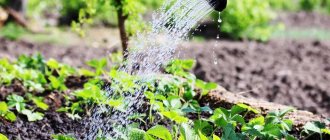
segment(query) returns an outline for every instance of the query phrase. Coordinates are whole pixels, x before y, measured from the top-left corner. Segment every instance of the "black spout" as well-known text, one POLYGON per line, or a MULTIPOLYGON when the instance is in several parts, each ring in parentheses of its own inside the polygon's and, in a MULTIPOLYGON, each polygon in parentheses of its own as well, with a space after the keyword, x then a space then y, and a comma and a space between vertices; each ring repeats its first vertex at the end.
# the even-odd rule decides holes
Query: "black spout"
POLYGON ((209 4, 217 11, 221 12, 222 11, 226 8, 227 4, 227 0, 208 0, 209 4))

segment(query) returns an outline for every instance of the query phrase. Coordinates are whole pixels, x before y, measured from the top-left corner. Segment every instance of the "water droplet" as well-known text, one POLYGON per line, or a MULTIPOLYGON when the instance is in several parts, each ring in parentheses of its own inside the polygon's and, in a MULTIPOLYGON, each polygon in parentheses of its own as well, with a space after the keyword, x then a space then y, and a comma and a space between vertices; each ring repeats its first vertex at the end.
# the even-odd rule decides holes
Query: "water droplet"
POLYGON ((216 38, 217 39, 221 38, 220 37, 219 33, 216 38))
POLYGON ((221 14, 221 12, 219 12, 218 22, 221 23, 222 23, 221 14))

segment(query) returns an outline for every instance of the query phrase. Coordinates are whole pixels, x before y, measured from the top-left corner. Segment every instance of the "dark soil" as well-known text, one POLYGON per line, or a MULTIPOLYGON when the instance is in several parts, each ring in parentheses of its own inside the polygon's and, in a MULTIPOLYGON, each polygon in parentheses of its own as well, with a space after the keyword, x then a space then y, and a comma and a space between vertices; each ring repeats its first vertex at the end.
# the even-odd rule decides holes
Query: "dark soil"
POLYGON ((80 122, 76 120, 76 121, 69 118, 64 114, 60 114, 55 112, 46 112, 44 117, 43 120, 35 122, 28 122, 26 118, 22 116, 18 117, 18 121, 17 119, 15 123, 7 123, 1 124, 0 122, 0 132, 7 135, 10 140, 22 139, 23 140, 49 140, 52 134, 57 134, 61 133, 64 134, 75 135, 77 139, 78 138, 81 139, 83 138, 86 131, 85 129, 80 122))
POLYGON ((292 106, 330 117, 330 42, 321 41, 297 41, 275 40, 265 44, 253 42, 249 42, 245 43, 239 42, 221 41, 217 47, 213 47, 216 42, 205 44, 189 44, 189 47, 182 50, 186 56, 182 57, 191 58, 196 58, 197 64, 194 72, 198 78, 208 81, 216 82, 230 91, 247 96, 264 99, 269 101, 292 106))

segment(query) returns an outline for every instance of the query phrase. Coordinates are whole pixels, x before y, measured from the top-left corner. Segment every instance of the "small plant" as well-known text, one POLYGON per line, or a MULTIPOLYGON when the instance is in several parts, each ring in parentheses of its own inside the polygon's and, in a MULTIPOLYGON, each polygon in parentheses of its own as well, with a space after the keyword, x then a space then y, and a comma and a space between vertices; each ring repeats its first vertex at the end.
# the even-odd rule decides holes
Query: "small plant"
MULTIPOLYGON (((10 121, 12 122, 16 121, 16 115, 12 112, 10 111, 6 103, 7 102, 0 102, 0 117, 6 118, 5 119, 10 121)), ((1 139, 1 135, 0 137, 1 139)))
POLYGON ((313 122, 309 122, 305 124, 303 128, 305 129, 301 132, 304 134, 307 134, 308 135, 307 138, 315 134, 319 134, 320 135, 320 139, 322 139, 324 133, 325 134, 330 135, 330 129, 326 128, 326 127, 325 123, 319 122, 320 121, 317 121, 313 122))

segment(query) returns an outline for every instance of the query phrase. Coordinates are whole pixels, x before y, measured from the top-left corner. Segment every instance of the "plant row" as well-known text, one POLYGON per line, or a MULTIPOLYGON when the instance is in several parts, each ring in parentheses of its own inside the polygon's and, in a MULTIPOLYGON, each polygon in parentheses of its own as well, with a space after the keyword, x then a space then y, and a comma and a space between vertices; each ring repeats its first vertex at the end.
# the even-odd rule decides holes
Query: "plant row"
MULTIPOLYGON (((108 69, 107 67, 108 59, 92 60, 86 63, 93 69, 76 69, 60 63, 53 59, 46 60, 40 55, 36 55, 31 57, 25 56, 19 57, 17 61, 12 63, 5 59, 0 59, 0 80, 1 86, 7 87, 18 81, 24 86, 24 93, 11 93, 5 96, 5 101, 0 102, 0 118, 10 122, 15 122, 17 114, 25 115, 28 121, 38 121, 43 119, 45 111, 56 111, 60 113, 64 113, 72 119, 78 120, 84 117, 88 117, 92 109, 98 106, 106 106, 110 115, 115 112, 125 112, 130 106, 127 98, 131 94, 136 94, 136 91, 142 91, 143 98, 139 100, 149 106, 143 111, 134 113, 134 115, 125 117, 135 122, 128 126, 120 126, 120 124, 115 124, 114 128, 121 132, 120 139, 145 139, 149 140, 156 139, 170 140, 175 139, 185 140, 192 139, 198 139, 205 140, 212 139, 216 140, 221 139, 285 139, 290 140, 300 138, 304 138, 318 134, 321 139, 329 133, 329 129, 326 128, 325 123, 317 122, 311 122, 306 124, 303 131, 298 134, 293 131, 293 122, 284 116, 293 109, 271 112, 266 115, 262 115, 259 111, 244 104, 237 104, 230 108, 216 107, 218 108, 211 108, 206 104, 201 104, 200 100, 207 95, 209 91, 217 88, 216 83, 208 83, 198 79, 188 71, 194 67, 194 60, 174 60, 164 67, 165 75, 158 75, 152 78, 146 78, 139 76, 129 74, 123 71, 118 70, 118 62, 113 56, 112 60, 113 66, 108 69), (69 94, 64 94, 68 89, 66 82, 70 76, 82 76, 89 77, 88 82, 84 83, 83 87, 73 91, 69 94), (51 104, 46 104, 44 94, 49 91, 58 93, 65 98, 65 102, 58 108, 50 108, 51 104), (252 113, 254 117, 247 117, 252 113)), ((73 137, 59 134, 52 137, 55 139, 62 140, 73 139, 73 137)), ((100 134, 98 139, 111 139, 100 134)), ((1 133, 0 138, 5 137, 1 133)))

